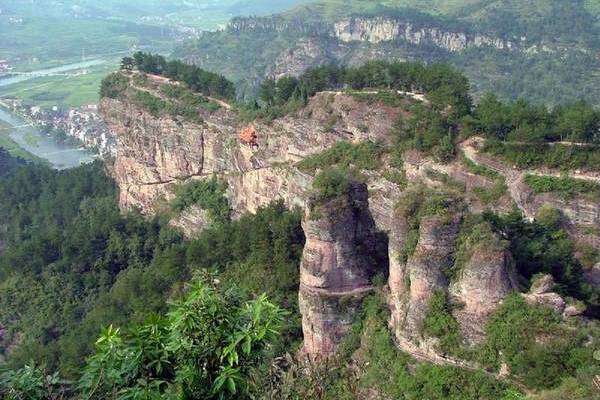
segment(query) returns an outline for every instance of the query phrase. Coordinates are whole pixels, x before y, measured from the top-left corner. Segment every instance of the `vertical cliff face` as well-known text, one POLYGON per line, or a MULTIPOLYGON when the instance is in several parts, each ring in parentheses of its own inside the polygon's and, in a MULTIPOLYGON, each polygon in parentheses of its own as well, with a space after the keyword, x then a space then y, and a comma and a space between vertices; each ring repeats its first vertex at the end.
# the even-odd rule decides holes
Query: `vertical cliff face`
MULTIPOLYGON (((241 122, 235 110, 226 107, 201 115, 203 123, 194 123, 169 115, 153 115, 139 106, 123 100, 103 99, 100 110, 118 139, 117 154, 113 172, 120 190, 120 204, 123 209, 137 208, 146 214, 153 214, 174 196, 174 188, 180 183, 216 175, 228 184, 227 195, 234 218, 246 212, 253 212, 275 200, 283 200, 289 207, 298 206, 306 210, 303 226, 307 240, 302 261, 299 299, 305 337, 304 352, 312 358, 331 357, 355 319, 363 298, 372 288, 372 277, 378 272, 389 273, 390 323, 401 348, 411 353, 426 353, 430 358, 439 356, 434 339, 423 336, 423 323, 435 292, 443 292, 452 304, 452 311, 467 346, 483 341, 485 324, 489 316, 510 292, 517 289, 513 275, 511 257, 497 236, 487 234, 485 242, 474 241, 468 249, 462 249, 463 215, 480 212, 485 208, 474 194, 475 189, 489 187, 495 183, 474 173, 460 159, 444 165, 417 152, 405 152, 401 169, 391 168, 387 154, 382 157, 382 169, 361 171, 366 183, 353 185, 348 197, 317 202, 309 199, 314 177, 299 168, 298 161, 331 147, 338 141, 357 143, 367 140, 393 145, 391 131, 398 117, 410 118, 405 108, 369 102, 341 92, 322 92, 312 97, 304 109, 268 123, 256 121, 250 125, 241 122), (395 207, 418 186, 425 191, 417 198, 418 211, 395 207), (432 171, 458 183, 462 189, 441 193, 447 185, 432 178, 432 171), (401 176, 402 169, 409 184, 406 188, 388 173, 393 170, 401 176), (442 199, 443 207, 424 207, 433 194, 442 199), (239 137, 243 131, 255 133, 255 143, 249 144, 239 137)), ((495 171, 505 179, 508 191, 490 207, 496 212, 508 212, 516 204, 529 216, 547 202, 563 207, 565 216, 575 232, 578 224, 597 226, 598 206, 578 200, 559 202, 550 196, 535 194, 523 186, 522 173, 480 152, 468 140, 460 146, 466 157, 495 171)), ((192 205, 170 222, 190 237, 202 230, 208 220, 206 210, 192 205)), ((551 295, 535 295, 529 300, 554 299, 551 295)))
MULTIPOLYGON (((448 286, 447 270, 452 266, 452 258, 455 248, 455 243, 460 223, 460 216, 456 215, 449 219, 437 216, 425 217, 420 222, 417 243, 413 254, 404 261, 399 259, 397 249, 407 247, 407 232, 402 232, 405 221, 399 222, 400 227, 396 229, 397 233, 390 238, 390 298, 392 309, 392 324, 399 339, 411 341, 418 338, 430 299, 436 291, 445 290, 448 286)), ((405 220, 406 216, 398 215, 400 220, 405 220)))
POLYGON ((454 315, 460 325, 461 334, 466 340, 468 344, 477 344, 483 342, 485 338, 484 329, 488 318, 508 295, 518 289, 511 256, 506 248, 506 244, 499 240, 498 236, 494 235, 487 240, 481 242, 475 246, 470 257, 461 271, 457 280, 451 284, 449 290, 451 297, 459 306, 454 311, 454 315))
POLYGON ((432 358, 438 357, 440 353, 436 346, 436 338, 425 337, 424 325, 434 293, 442 293, 452 304, 452 315, 458 324, 464 345, 475 345, 485 340, 484 329, 488 318, 507 296, 517 288, 512 261, 505 243, 489 230, 477 231, 465 239, 465 224, 462 220, 460 208, 454 205, 442 215, 420 216, 416 244, 410 255, 411 237, 415 232, 408 219, 415 218, 400 207, 395 213, 394 224, 390 233, 389 254, 390 261, 389 300, 391 311, 390 324, 394 331, 400 347, 410 352, 421 352, 432 358))
POLYGON ((325 201, 313 201, 306 213, 303 223, 306 241, 300 268, 300 291, 299 295, 300 309, 303 318, 304 352, 312 358, 327 358, 334 354, 338 345, 353 323, 362 299, 372 289, 371 280, 381 266, 377 265, 375 224, 368 210, 368 192, 365 184, 354 184, 348 196, 325 201))
POLYGON ((333 25, 334 36, 342 42, 367 42, 376 44, 389 41, 401 40, 416 45, 429 44, 451 52, 461 51, 471 47, 489 46, 499 49, 509 49, 513 48, 513 43, 499 38, 479 34, 477 35, 459 31, 451 31, 442 29, 434 25, 422 24, 416 25, 408 21, 397 18, 377 17, 372 18, 364 17, 355 17, 341 20, 333 25))

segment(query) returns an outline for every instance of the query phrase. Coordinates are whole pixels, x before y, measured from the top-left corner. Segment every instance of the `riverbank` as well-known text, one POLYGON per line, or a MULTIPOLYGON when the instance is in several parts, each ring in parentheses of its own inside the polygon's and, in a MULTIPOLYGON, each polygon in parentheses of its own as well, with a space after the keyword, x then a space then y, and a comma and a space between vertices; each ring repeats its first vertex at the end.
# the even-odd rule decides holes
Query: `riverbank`
POLYGON ((0 108, 0 117, 3 127, 1 138, 2 147, 6 148, 12 154, 31 160, 42 159, 57 169, 66 169, 76 167, 82 164, 92 162, 96 157, 87 150, 82 148, 75 148, 69 145, 56 143, 52 138, 47 136, 38 128, 12 112, 4 108, 0 108), (34 156, 35 158, 30 157, 27 153, 34 156))
POLYGON ((20 147, 17 142, 11 139, 8 133, 12 128, 11 125, 1 120, 0 121, 0 148, 2 148, 9 152, 12 156, 17 157, 29 162, 44 164, 49 165, 51 164, 46 160, 36 156, 20 147))

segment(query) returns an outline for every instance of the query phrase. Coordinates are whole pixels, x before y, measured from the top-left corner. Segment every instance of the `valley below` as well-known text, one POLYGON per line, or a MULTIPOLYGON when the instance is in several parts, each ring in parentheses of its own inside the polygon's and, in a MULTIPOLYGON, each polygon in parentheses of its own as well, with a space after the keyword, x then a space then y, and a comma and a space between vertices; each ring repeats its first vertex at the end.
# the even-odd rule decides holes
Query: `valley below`
POLYGON ((556 0, 511 1, 340 1, 134 1, 112 18, 117 2, 32 0, 30 8, 19 5, 0 6, 0 31, 14 29, 11 44, 56 24, 62 15, 81 36, 49 39, 47 49, 10 47, 11 62, 0 60, 0 248, 0 398, 10 400, 156 400, 309 400, 600 400, 600 111, 594 83, 598 80, 599 7, 585 0, 572 7, 556 0), (69 42, 113 50, 79 59, 69 42), (49 56, 41 64, 32 53, 36 51, 49 56))

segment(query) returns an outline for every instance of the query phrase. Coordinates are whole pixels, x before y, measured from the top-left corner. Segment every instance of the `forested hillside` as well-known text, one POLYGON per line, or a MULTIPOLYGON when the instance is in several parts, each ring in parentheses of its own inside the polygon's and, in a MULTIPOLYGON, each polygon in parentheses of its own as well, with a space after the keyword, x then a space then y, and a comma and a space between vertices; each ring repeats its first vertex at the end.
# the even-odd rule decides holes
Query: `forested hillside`
POLYGON ((174 54, 209 69, 224 72, 229 79, 245 82, 241 94, 252 93, 256 88, 255 83, 267 76, 279 76, 283 74, 298 74, 310 66, 333 63, 361 63, 372 58, 414 59, 429 61, 447 61, 461 68, 470 79, 476 96, 491 89, 502 99, 528 98, 532 102, 552 105, 584 98, 596 104, 600 102, 598 92, 600 64, 598 57, 600 25, 597 6, 591 1, 538 0, 529 2, 507 0, 497 1, 403 1, 397 2, 355 0, 351 2, 330 0, 306 4, 271 18, 235 18, 224 31, 204 35, 199 40, 183 44, 174 54), (394 24, 405 34, 399 35, 394 24))
MULTIPOLYGON (((471 102, 468 79, 447 64, 372 62, 359 67, 329 66, 309 70, 299 77, 264 81, 256 100, 246 104, 233 101, 232 84, 221 76, 152 54, 139 53, 123 60, 123 70, 104 79, 101 95, 116 108, 135 107, 135 114, 146 121, 175 119, 180 126, 205 126, 229 112, 265 131, 283 119, 289 124, 311 117, 321 109, 327 115, 318 136, 336 135, 339 122, 355 107, 396 113, 397 119, 378 141, 338 142, 288 165, 280 166, 310 177, 310 206, 305 212, 276 201, 249 214, 231 205, 237 188, 228 185, 247 171, 173 184, 174 200, 162 202, 153 217, 119 210, 115 183, 100 162, 64 172, 22 162, 0 152, 0 165, 8 167, 0 180, 0 391, 6 399, 274 399, 358 399, 369 393, 394 399, 519 400, 549 400, 566 396, 578 400, 594 398, 593 376, 599 373, 593 354, 597 349, 599 292, 583 274, 599 260, 595 248, 583 248, 563 221, 567 215, 547 204, 529 221, 518 208, 494 209, 509 190, 504 170, 476 163, 466 156, 463 140, 476 136, 484 140, 479 152, 510 162, 509 174, 542 167, 560 168, 564 175, 527 175, 527 182, 533 192, 560 192, 562 200, 597 199, 599 185, 568 175, 600 168, 598 145, 600 113, 584 101, 549 109, 523 101, 503 102, 488 94, 475 106, 471 102), (422 236, 432 224, 456 236, 448 268, 439 266, 448 284, 459 285, 474 265, 478 274, 490 266, 473 255, 500 255, 500 265, 517 280, 480 328, 483 341, 468 346, 456 312, 462 309, 442 288, 435 291, 421 314, 424 322, 417 328, 443 355, 442 361, 399 350, 391 317, 391 264, 403 262, 415 269, 424 267, 413 259, 446 238, 428 237, 425 251, 422 236), (342 267, 376 263, 377 271, 346 332, 342 331, 338 353, 326 362, 306 365, 295 356, 307 349, 301 325, 307 306, 302 297, 310 281, 302 280, 313 253, 340 239, 326 229, 359 233, 339 252, 342 267), (341 260, 371 245, 359 241, 374 224, 365 219, 353 227, 339 217, 360 215, 375 197, 352 199, 352 192, 380 174, 378 185, 394 188, 386 194, 393 203, 394 223, 404 220, 407 239, 392 257, 341 260), (424 180, 407 174, 406 154, 434 166, 460 168, 462 177, 482 180, 487 186, 470 187, 441 171, 423 168, 424 180), (186 240, 169 223, 195 207, 207 212, 203 230, 186 240), (208 106, 207 94, 229 101, 231 109, 208 106), (326 105, 306 111, 317 98, 325 98, 326 105), (335 110, 334 104, 341 96, 351 102, 335 110), (537 297, 560 303, 559 312, 537 297), (481 212, 467 211, 465 202, 480 207, 481 212)), ((326 323, 335 324, 339 312, 355 301, 350 294, 330 308, 326 302, 337 294, 328 292, 314 310, 333 316, 326 323)), ((230 140, 218 149, 234 156, 239 145, 230 140)), ((178 142, 159 131, 159 142, 178 142)), ((395 233, 381 241, 386 253, 395 233)), ((408 277, 401 287, 420 286, 408 277)), ((356 130, 366 136, 373 127, 362 126, 356 130)), ((201 131, 176 129, 178 135, 201 131)), ((230 139, 213 132, 218 141, 230 139)), ((271 152, 278 144, 273 134, 271 152)), ((252 157, 263 156, 255 148, 252 157)))

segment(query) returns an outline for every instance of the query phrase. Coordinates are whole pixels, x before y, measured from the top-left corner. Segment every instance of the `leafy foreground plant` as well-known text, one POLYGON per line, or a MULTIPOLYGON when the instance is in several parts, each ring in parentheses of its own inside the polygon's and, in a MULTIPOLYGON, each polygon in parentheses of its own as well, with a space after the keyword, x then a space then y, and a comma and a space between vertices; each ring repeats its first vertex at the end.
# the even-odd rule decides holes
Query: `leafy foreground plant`
MULTIPOLYGON (((245 399, 252 392, 251 373, 259 363, 265 349, 279 334, 285 313, 277 306, 271 303, 264 294, 251 301, 243 301, 237 288, 221 288, 216 281, 210 282, 206 279, 198 279, 189 285, 186 296, 175 304, 166 318, 153 317, 145 324, 126 334, 110 325, 96 342, 96 353, 88 359, 76 390, 81 398, 90 399, 245 399)), ((8 372, 0 376, 0 395, 10 399, 53 399, 51 386, 45 384, 42 372, 32 367, 27 367, 16 372, 8 372)), ((52 383, 58 382, 58 378, 53 378, 52 383)))

